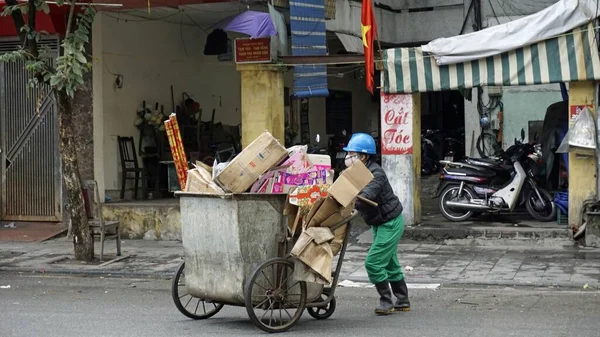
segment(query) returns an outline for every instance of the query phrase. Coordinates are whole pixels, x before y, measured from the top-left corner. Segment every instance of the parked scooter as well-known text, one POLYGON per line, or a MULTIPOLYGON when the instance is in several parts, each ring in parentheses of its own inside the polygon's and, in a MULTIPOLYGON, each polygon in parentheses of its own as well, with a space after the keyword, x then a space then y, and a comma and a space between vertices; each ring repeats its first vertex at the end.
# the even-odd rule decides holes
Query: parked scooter
POLYGON ((452 137, 452 135, 445 138, 444 149, 444 160, 454 162, 464 159, 465 154, 464 133, 464 129, 462 129, 458 131, 452 137))
POLYGON ((336 179, 342 171, 346 168, 344 162, 345 161, 346 153, 344 150, 349 140, 346 130, 342 130, 339 134, 334 135, 334 136, 329 138, 329 142, 328 147, 329 155, 332 160, 332 167, 334 171, 334 179, 336 179))
POLYGON ((315 144, 309 145, 307 149, 307 153, 310 154, 321 154, 325 155, 327 154, 327 150, 323 148, 320 147, 320 134, 317 134, 315 138, 315 144))
MULTIPOLYGON (((514 170, 513 166, 510 162, 510 158, 502 151, 499 157, 480 158, 468 157, 464 158, 463 162, 470 165, 486 168, 493 171, 496 175, 489 184, 496 186, 504 185, 506 183, 512 178, 512 174, 514 170)), ((537 140, 537 133, 534 138, 534 143, 529 144, 533 146, 533 153, 529 154, 526 167, 533 177, 539 177, 542 163, 541 161, 542 157, 541 144, 534 144, 537 140)), ((522 143, 515 138, 514 145, 522 143)), ((447 164, 447 160, 441 163, 443 164, 447 164)))
POLYGON ((421 167, 423 176, 427 176, 435 173, 439 171, 440 167, 439 161, 438 150, 442 148, 442 142, 440 138, 443 140, 441 132, 438 130, 423 130, 421 136, 421 167))
MULTIPOLYGON (((507 149, 502 157, 512 165, 511 178, 504 185, 496 185, 493 181, 499 179, 498 175, 501 171, 502 163, 494 168, 473 165, 473 161, 461 163, 444 162, 446 165, 440 177, 441 181, 438 188, 439 206, 440 211, 444 217, 451 221, 465 221, 475 214, 484 212, 493 213, 504 211, 513 212, 519 203, 519 199, 523 198, 527 211, 535 218, 541 221, 549 221, 554 219, 556 214, 556 207, 550 194, 535 183, 534 169, 529 166, 535 163, 529 156, 535 153, 535 149, 531 144, 523 143, 525 130, 521 130, 521 141, 507 149)), ((497 163, 484 160, 480 163, 486 163, 492 166, 497 163)))

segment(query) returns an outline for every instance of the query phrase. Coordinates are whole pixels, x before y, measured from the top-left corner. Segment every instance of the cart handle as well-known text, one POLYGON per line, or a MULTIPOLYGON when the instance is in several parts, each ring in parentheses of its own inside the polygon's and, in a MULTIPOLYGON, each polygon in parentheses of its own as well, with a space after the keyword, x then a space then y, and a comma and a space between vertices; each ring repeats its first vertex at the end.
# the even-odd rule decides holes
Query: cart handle
POLYGON ((378 203, 377 203, 373 201, 363 197, 359 195, 358 194, 357 199, 373 207, 378 207, 378 203))
POLYGON ((353 220, 359 215, 358 211, 356 209, 352 210, 352 211, 350 216, 342 220, 329 228, 333 232, 344 225, 353 220))

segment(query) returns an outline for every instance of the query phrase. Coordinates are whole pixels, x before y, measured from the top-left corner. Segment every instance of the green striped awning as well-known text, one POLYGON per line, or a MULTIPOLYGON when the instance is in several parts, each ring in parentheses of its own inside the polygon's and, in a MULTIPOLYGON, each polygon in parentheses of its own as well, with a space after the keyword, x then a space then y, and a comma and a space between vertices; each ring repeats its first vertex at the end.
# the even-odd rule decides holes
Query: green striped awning
POLYGON ((421 48, 405 48, 389 49, 384 52, 384 84, 383 89, 385 93, 402 93, 425 92, 462 89, 483 86, 504 86, 527 85, 592 80, 600 80, 600 61, 594 37, 594 26, 590 24, 559 36, 508 52, 478 60, 455 64, 438 66, 431 55, 423 54, 421 48))

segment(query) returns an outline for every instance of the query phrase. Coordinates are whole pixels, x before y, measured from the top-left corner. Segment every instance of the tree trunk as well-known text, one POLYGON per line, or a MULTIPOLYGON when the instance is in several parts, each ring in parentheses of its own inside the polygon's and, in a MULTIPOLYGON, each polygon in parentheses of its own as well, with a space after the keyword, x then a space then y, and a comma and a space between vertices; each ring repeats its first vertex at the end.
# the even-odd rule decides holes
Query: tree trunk
POLYGON ((67 214, 72 222, 73 239, 75 258, 76 260, 91 261, 93 258, 93 243, 88 224, 82 192, 82 186, 79 172, 76 147, 74 140, 74 135, 73 110, 70 98, 64 90, 55 91, 55 97, 58 105, 59 125, 59 138, 62 168, 62 173, 64 181, 64 185, 67 190, 67 203, 66 207, 67 214))

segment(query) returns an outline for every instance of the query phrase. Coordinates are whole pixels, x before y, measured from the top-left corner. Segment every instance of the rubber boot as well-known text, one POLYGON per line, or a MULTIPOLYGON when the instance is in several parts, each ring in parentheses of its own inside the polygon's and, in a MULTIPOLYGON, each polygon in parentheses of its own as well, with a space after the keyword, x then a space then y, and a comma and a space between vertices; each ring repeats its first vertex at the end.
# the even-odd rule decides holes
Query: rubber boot
POLYGON ((386 315, 390 314, 394 312, 394 306, 392 298, 392 294, 389 282, 385 281, 387 282, 382 282, 375 285, 376 288, 380 296, 380 305, 375 310, 376 315, 386 315))
POLYGON ((394 304, 394 309, 397 311, 410 311, 410 304, 408 294, 408 289, 406 283, 404 279, 400 281, 394 282, 390 282, 391 288, 394 295, 397 298, 394 304))

